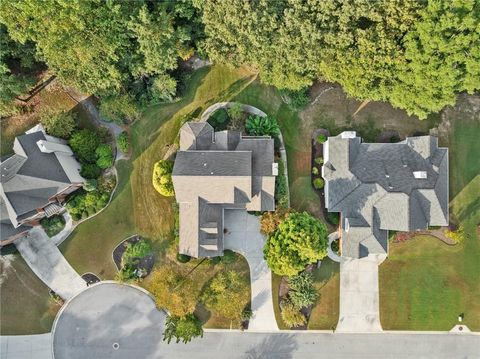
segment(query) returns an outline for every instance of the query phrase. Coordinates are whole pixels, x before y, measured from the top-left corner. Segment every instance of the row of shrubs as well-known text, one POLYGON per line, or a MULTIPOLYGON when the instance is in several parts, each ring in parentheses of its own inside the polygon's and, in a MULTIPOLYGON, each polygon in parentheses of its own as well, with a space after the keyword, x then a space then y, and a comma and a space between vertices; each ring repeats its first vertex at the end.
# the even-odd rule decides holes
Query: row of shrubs
POLYGON ((116 185, 116 178, 112 175, 107 177, 100 177, 98 181, 94 179, 88 180, 83 189, 81 189, 73 193, 67 200, 66 207, 73 219, 78 221, 79 220, 87 218, 91 216, 107 205, 111 193, 116 185))

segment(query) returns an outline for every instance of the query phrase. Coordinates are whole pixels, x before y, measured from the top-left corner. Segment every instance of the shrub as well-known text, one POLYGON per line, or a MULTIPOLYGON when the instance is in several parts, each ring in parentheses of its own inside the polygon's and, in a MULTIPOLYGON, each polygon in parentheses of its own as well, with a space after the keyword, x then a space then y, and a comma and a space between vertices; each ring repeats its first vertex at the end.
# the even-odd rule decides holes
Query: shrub
POLYGON ((120 282, 131 282, 139 278, 136 274, 136 270, 134 265, 130 263, 126 263, 128 264, 122 266, 122 267, 117 273, 115 277, 116 280, 120 282))
POLYGON ((102 98, 100 104, 99 108, 100 114, 105 121, 113 121, 119 123, 128 123, 134 121, 138 116, 139 112, 136 105, 134 100, 130 96, 123 94, 112 96, 102 98))
POLYGON ((287 179, 285 175, 285 165, 283 161, 279 159, 278 164, 278 175, 275 182, 275 196, 277 207, 283 208, 287 208, 289 203, 287 179))
POLYGON ((200 320, 192 314, 189 314, 183 317, 173 316, 168 316, 166 320, 165 326, 165 330, 163 334, 163 340, 169 344, 174 337, 178 344, 181 340, 184 344, 190 342, 193 338, 198 337, 203 337, 203 331, 200 320))
POLYGON ((315 189, 320 189, 324 188, 324 180, 321 178, 317 178, 313 181, 313 185, 315 189))
POLYGON ((338 239, 334 241, 333 241, 331 245, 331 247, 332 251, 333 251, 338 254, 340 249, 340 243, 338 239))
POLYGON ((125 266, 127 264, 131 264, 135 263, 139 259, 141 259, 151 254, 152 250, 150 243, 143 239, 135 243, 128 243, 124 252, 122 255, 122 266, 125 266))
POLYGON ((194 281, 189 277, 185 277, 170 267, 164 266, 156 270, 150 275, 150 282, 148 283, 147 290, 151 292, 155 299, 157 306, 168 310, 172 316, 183 317, 194 312, 197 303, 197 299, 200 292, 200 287, 198 281, 194 281))
POLYGON ((260 222, 261 226, 260 231, 267 236, 272 234, 277 229, 279 224, 285 219, 289 212, 287 209, 282 208, 278 208, 275 212, 264 212, 261 217, 260 222))
POLYGON ((318 296, 317 292, 313 285, 313 279, 312 274, 304 272, 289 278, 288 281, 290 289, 288 293, 291 302, 296 309, 300 309, 304 307, 308 307, 314 303, 318 296))
POLYGON ((328 212, 327 215, 326 219, 332 224, 334 225, 338 225, 340 221, 340 214, 337 212, 328 212))
POLYGON ((280 134, 280 130, 276 119, 272 117, 249 116, 246 122, 246 131, 249 135, 258 136, 266 136, 275 137, 280 134))
POLYGON ((290 106, 295 109, 300 109, 307 105, 309 101, 309 98, 307 93, 308 91, 307 87, 297 91, 285 89, 280 90, 281 94, 288 96, 290 100, 290 106))
POLYGON ((63 112, 53 113, 46 113, 42 114, 40 121, 49 135, 65 139, 69 139, 71 135, 76 127, 75 119, 71 113, 64 111, 63 112))
POLYGON ((226 130, 229 123, 230 122, 229 117, 226 110, 224 109, 218 109, 211 114, 208 120, 208 123, 217 131, 221 131, 226 130))
POLYGON ((113 153, 112 148, 110 145, 106 144, 102 144, 97 147, 97 148, 95 152, 97 157, 96 163, 99 168, 104 169, 111 167, 113 164, 113 153))
POLYGON ((228 114, 228 115, 231 119, 235 121, 239 121, 242 120, 243 116, 244 112, 243 114, 242 106, 241 104, 236 102, 227 110, 228 114))
POLYGON ((222 258, 221 256, 221 261, 225 264, 230 264, 234 263, 237 259, 237 255, 233 251, 226 249, 228 250, 224 250, 224 253, 222 258))
POLYGON ((298 213, 293 212, 289 214, 279 225, 277 230, 268 238, 264 248, 264 255, 267 263, 273 272, 279 275, 293 276, 303 270, 306 265, 320 260, 326 256, 327 252, 327 227, 317 219, 306 212, 298 213))
POLYGON ((327 136, 324 134, 322 133, 318 135, 316 139, 317 142, 322 144, 327 141, 327 136))
POLYGON ((90 192, 98 189, 98 183, 96 179, 87 179, 83 186, 83 187, 85 191, 90 192))
POLYGON ((283 321, 289 328, 304 325, 306 322, 305 316, 288 300, 282 300, 280 304, 281 312, 281 316, 283 321))
POLYGON ((95 164, 86 163, 82 163, 80 172, 81 176, 87 179, 96 179, 100 176, 101 172, 101 169, 95 164))
POLYGON ((97 191, 93 191, 91 192, 79 192, 73 195, 68 201, 66 206, 69 212, 74 220, 78 220, 86 218, 94 214, 104 207, 105 207, 108 201, 109 197, 108 193, 104 193, 97 191))
POLYGON ((117 138, 117 145, 120 150, 124 153, 128 153, 129 151, 130 144, 128 134, 127 132, 123 132, 119 134, 117 138))
POLYGON ((187 255, 178 253, 177 252, 176 257, 177 261, 181 263, 186 263, 190 261, 191 259, 191 257, 187 255))
POLYGON ((107 193, 111 193, 115 187, 116 183, 116 178, 113 174, 108 176, 103 176, 99 178, 98 183, 98 187, 99 191, 107 193))
POLYGON ((218 256, 214 256, 216 257, 212 257, 208 259, 208 263, 212 265, 216 265, 220 263, 222 261, 222 257, 218 256))
POLYGON ((153 176, 153 180, 152 180, 154 188, 162 195, 168 197, 174 196, 174 191, 172 179, 172 175, 173 166, 172 162, 165 160, 161 160, 154 164, 153 176))
POLYGON ((315 158, 314 162, 319 165, 321 165, 325 162, 324 161, 323 157, 319 157, 315 158))
POLYGON ((69 144, 72 150, 75 154, 78 159, 82 162, 89 163, 94 163, 97 158, 95 151, 100 144, 100 140, 98 135, 93 131, 86 129, 82 129, 82 130, 75 132, 69 140, 69 144))
POLYGON ((447 237, 451 239, 456 243, 461 243, 463 242, 465 238, 464 228, 461 224, 456 231, 446 230, 445 229, 444 233, 447 237))
POLYGON ((231 320, 241 320, 243 310, 250 300, 249 289, 249 282, 236 271, 219 272, 211 281, 202 295, 201 299, 205 306, 210 309, 231 320))
POLYGON ((61 232, 65 226, 65 221, 63 216, 60 215, 56 215, 49 218, 43 218, 40 222, 40 223, 42 227, 45 231, 48 236, 48 237, 52 237, 61 232))
POLYGON ((314 175, 318 175, 319 173, 319 171, 317 167, 313 167, 312 170, 312 174, 314 175))

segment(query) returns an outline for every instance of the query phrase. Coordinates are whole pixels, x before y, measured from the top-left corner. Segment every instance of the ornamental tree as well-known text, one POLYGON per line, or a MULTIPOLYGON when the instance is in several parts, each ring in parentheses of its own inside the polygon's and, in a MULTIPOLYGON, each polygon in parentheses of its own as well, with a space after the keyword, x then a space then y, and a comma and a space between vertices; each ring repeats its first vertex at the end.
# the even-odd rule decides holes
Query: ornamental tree
POLYGON ((162 195, 168 197, 174 196, 174 190, 172 178, 173 165, 172 162, 165 160, 161 160, 154 164, 153 177, 152 182, 155 189, 162 195))
POLYGON ((194 314, 190 314, 182 318, 175 316, 168 316, 166 320, 165 329, 163 336, 163 340, 169 344, 174 337, 177 344, 181 341, 186 344, 196 337, 203 337, 203 331, 200 320, 193 315, 194 314))
POLYGON ((327 228, 323 223, 306 212, 301 213, 295 212, 289 214, 284 221, 279 224, 277 229, 273 234, 269 236, 264 248, 264 255, 268 265, 274 273, 279 275, 294 276, 304 269, 306 265, 322 259, 327 255, 327 228))
POLYGON ((243 315, 243 311, 250 299, 249 282, 238 273, 233 271, 224 272, 218 273, 212 280, 203 294, 201 298, 207 308, 214 310, 227 318, 231 320, 241 320, 243 315))

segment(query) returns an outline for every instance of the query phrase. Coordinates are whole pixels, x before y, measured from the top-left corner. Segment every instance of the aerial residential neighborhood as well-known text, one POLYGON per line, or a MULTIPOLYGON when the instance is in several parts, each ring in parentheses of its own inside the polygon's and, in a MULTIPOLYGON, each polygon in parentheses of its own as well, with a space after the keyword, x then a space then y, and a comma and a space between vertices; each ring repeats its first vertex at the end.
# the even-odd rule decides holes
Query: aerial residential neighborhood
POLYGON ((475 0, 377 1, 256 0, 84 1, 7 0, 0 2, 0 152, 0 359, 207 358, 480 358, 480 2, 475 0))

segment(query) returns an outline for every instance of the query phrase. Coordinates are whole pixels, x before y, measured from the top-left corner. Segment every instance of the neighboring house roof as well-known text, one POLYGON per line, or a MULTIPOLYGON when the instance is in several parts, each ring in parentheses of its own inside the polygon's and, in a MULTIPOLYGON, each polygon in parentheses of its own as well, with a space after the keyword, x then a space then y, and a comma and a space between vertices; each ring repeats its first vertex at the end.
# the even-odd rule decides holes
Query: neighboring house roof
POLYGON ((172 177, 180 214, 180 237, 179 252, 195 257, 218 256, 223 254, 223 212, 225 208, 242 208, 253 211, 274 210, 275 176, 273 172, 274 154, 273 138, 265 137, 243 137, 239 131, 225 131, 215 132, 209 123, 186 122, 180 130, 180 150, 176 156, 172 177))
POLYGON ((430 136, 407 138, 404 142, 383 144, 377 143, 362 143, 361 138, 357 137, 355 132, 344 132, 337 136, 328 138, 324 145, 324 165, 322 169, 322 175, 325 180, 325 199, 326 207, 329 212, 342 212, 342 255, 356 258, 373 253, 387 253, 387 230, 408 231, 425 228, 431 225, 448 225, 448 149, 438 147, 437 138, 430 136))
POLYGON ((0 192, 2 211, 2 231, 1 238, 8 238, 11 231, 4 226, 9 225, 13 228, 20 228, 21 221, 37 213, 37 209, 49 204, 50 198, 63 191, 73 184, 79 184, 85 180, 79 175, 80 165, 75 159, 70 149, 63 140, 45 134, 42 126, 38 125, 28 131, 23 135, 16 137, 13 147, 14 154, 0 162, 0 192))

